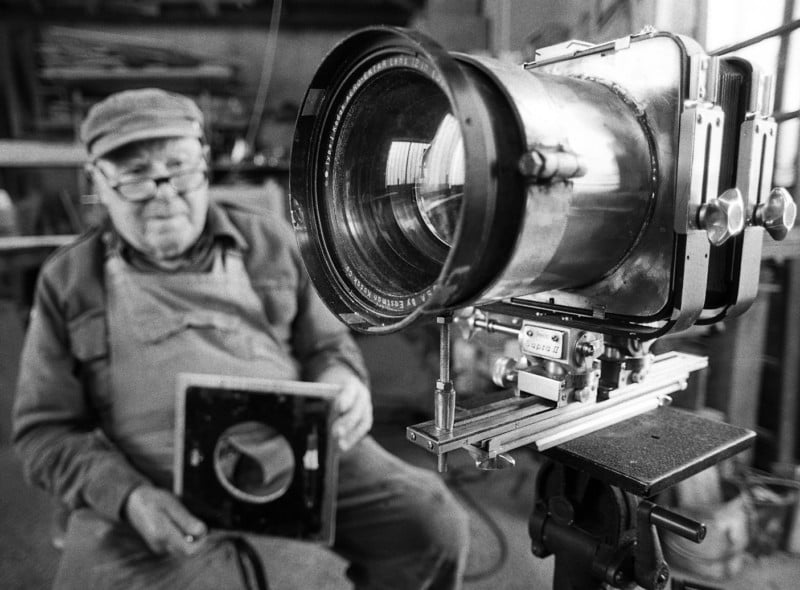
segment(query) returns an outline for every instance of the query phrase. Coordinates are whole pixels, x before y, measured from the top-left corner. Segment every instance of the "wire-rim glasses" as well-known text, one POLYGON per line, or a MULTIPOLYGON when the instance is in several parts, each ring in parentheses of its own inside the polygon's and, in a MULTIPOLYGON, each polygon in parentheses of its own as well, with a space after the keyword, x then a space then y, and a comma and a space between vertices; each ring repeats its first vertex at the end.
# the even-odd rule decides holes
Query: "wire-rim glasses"
POLYGON ((97 168, 106 180, 110 188, 126 201, 135 202, 142 202, 155 197, 159 185, 166 182, 179 194, 184 194, 198 189, 204 186, 208 180, 207 168, 204 163, 191 168, 180 170, 171 174, 154 177, 136 177, 119 181, 112 181, 101 168, 97 168))

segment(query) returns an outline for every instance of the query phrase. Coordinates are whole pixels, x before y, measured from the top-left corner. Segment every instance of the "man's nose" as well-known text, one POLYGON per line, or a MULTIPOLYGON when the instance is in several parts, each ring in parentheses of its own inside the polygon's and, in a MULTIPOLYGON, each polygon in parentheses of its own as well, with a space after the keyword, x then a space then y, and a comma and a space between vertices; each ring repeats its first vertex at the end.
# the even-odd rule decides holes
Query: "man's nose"
POLYGON ((156 185, 155 192, 155 198, 168 199, 178 196, 178 193, 172 185, 169 176, 164 176, 153 179, 156 185))

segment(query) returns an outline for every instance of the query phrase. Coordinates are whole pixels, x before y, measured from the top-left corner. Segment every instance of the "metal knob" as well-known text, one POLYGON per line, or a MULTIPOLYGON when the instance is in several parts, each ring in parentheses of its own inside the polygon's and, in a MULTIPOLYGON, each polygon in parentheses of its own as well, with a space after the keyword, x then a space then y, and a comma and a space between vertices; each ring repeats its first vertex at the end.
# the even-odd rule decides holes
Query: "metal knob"
POLYGON ((499 357, 494 361, 492 368, 492 382, 499 387, 507 388, 512 386, 517 380, 517 360, 509 357, 499 357))
POLYGON ((559 179, 567 179, 584 176, 587 170, 586 164, 581 156, 567 150, 562 146, 540 146, 531 151, 522 154, 518 162, 518 169, 524 176, 540 180, 559 179))
POLYGON ((777 187, 772 189, 766 201, 757 206, 754 213, 754 222, 764 227, 768 234, 774 239, 779 241, 784 239, 795 223, 797 207, 789 192, 785 188, 777 187))
POLYGON ((744 228, 745 214, 745 203, 741 191, 737 188, 731 188, 722 193, 719 197, 711 199, 700 207, 698 215, 698 225, 706 230, 709 241, 712 245, 717 246, 724 244, 728 239, 742 232, 744 228))

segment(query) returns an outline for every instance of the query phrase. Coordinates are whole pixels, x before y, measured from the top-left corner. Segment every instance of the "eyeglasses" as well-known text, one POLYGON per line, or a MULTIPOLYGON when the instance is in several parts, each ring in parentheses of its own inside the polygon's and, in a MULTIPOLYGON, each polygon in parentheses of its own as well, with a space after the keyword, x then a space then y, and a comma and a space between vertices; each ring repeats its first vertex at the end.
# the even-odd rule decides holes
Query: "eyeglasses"
POLYGON ((114 182, 99 167, 97 168, 108 182, 110 188, 116 192, 123 199, 132 202, 142 202, 155 197, 159 184, 168 183, 179 195, 199 189, 207 183, 207 169, 205 165, 200 165, 193 168, 179 171, 172 174, 156 177, 136 177, 121 181, 114 182))

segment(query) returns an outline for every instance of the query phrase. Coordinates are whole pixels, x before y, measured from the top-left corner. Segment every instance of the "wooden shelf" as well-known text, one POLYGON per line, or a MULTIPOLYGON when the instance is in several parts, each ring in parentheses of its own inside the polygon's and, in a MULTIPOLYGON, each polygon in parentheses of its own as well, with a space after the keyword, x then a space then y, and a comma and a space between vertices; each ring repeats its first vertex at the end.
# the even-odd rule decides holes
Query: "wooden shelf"
POLYGON ((281 165, 271 165, 265 164, 261 165, 253 163, 243 163, 235 164, 230 162, 218 161, 211 164, 212 170, 218 172, 231 172, 254 173, 261 173, 267 175, 284 175, 289 173, 289 163, 281 165))
POLYGON ((77 236, 73 234, 65 234, 63 235, 16 236, 0 237, 0 272, 17 271, 39 267, 50 254, 54 250, 73 241, 77 236))
POLYGON ((73 241, 77 236, 76 234, 61 234, 57 235, 48 235, 10 236, 0 237, 0 255, 12 254, 37 250, 50 250, 67 244, 73 241))
POLYGON ((86 161, 87 155, 83 145, 76 143, 57 143, 49 141, 23 140, 0 140, 0 167, 21 168, 36 168, 51 167, 72 168, 81 167, 86 161))
POLYGON ((40 76, 42 81, 68 88, 76 88, 108 94, 118 90, 129 89, 133 85, 167 87, 176 91, 206 91, 223 89, 229 91, 236 80, 236 73, 232 67, 220 65, 203 65, 196 67, 175 67, 153 66, 138 68, 95 68, 79 67, 59 68, 53 67, 41 69, 40 76))

